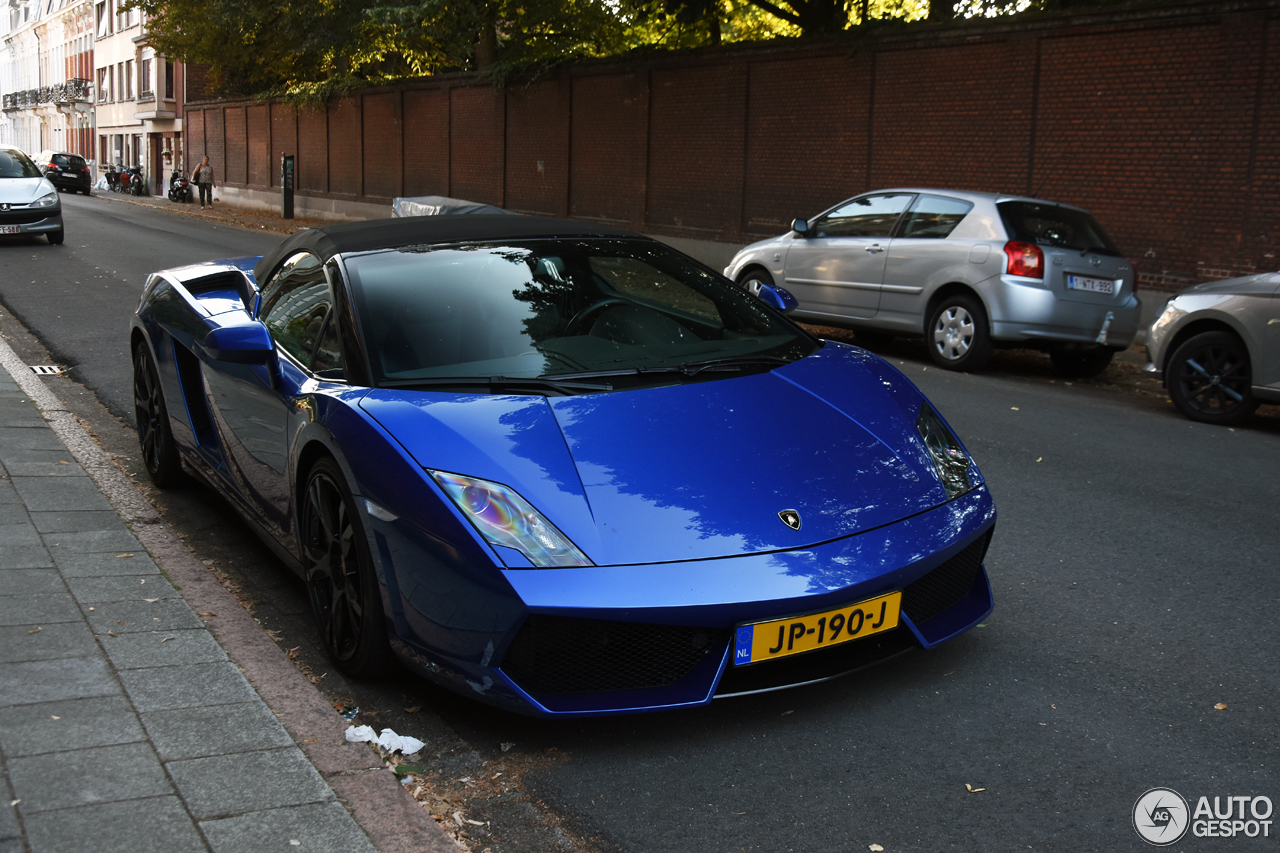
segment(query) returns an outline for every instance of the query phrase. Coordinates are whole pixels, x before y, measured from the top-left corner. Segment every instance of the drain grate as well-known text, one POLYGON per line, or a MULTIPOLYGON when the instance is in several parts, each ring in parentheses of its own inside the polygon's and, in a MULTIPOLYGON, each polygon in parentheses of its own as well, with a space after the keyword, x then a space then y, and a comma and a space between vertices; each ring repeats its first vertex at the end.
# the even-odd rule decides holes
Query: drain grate
POLYGON ((36 375, 59 375, 64 372, 63 369, 55 365, 33 365, 29 367, 36 375))

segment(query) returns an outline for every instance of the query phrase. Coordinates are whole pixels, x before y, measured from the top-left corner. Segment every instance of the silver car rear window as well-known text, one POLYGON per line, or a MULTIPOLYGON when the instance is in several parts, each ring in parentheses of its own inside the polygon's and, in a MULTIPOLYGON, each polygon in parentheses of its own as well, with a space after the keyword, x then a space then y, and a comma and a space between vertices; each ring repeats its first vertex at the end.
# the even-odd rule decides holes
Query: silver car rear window
POLYGON ((1005 201, 997 205, 1007 231, 1012 240, 1050 247, 1117 256, 1123 256, 1120 250, 1093 216, 1085 211, 1052 204, 1023 201, 1005 201))

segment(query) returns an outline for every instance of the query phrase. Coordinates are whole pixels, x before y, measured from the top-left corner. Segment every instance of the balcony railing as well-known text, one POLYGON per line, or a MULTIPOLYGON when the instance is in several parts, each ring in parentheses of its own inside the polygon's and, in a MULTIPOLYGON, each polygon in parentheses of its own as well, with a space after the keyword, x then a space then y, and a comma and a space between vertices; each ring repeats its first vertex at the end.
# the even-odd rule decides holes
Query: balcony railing
POLYGON ((16 92, 3 94, 2 106, 3 110, 12 110, 35 107, 45 104, 63 104, 89 101, 92 88, 91 81, 79 78, 71 78, 64 83, 16 92))

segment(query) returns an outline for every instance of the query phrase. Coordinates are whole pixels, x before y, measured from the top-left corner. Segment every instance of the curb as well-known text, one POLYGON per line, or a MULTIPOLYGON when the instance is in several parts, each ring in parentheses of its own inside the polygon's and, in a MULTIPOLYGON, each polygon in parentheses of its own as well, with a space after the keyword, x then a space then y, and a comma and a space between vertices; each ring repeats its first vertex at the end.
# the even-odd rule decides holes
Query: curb
POLYGON ((261 697, 380 853, 455 853, 464 849, 440 828, 366 745, 346 743, 344 734, 347 724, 312 683, 295 666, 234 597, 164 524, 160 516, 129 478, 83 428, 77 418, 21 360, 6 341, 0 338, 0 366, 10 375, 151 556, 154 562, 173 582, 193 612, 210 614, 202 618, 207 629, 261 697))

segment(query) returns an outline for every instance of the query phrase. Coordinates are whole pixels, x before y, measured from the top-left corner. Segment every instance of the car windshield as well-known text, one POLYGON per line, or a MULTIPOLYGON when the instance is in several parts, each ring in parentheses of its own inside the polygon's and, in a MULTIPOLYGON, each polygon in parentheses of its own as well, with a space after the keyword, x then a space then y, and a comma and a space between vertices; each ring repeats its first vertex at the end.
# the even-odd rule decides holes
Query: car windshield
POLYGON ((998 208, 1011 239, 1039 245, 1122 257, 1121 252, 1094 217, 1086 211, 1057 205, 1024 201, 1007 201, 998 203, 998 208))
POLYGON ((19 151, 9 149, 0 151, 0 178, 40 178, 42 174, 26 155, 19 151))
POLYGON ((819 343, 726 280, 657 242, 638 239, 568 239, 407 248, 347 256, 344 260, 375 379, 380 384, 448 385, 450 379, 475 378, 501 390, 496 379, 533 381, 542 379, 558 394, 711 378, 774 367, 809 355, 819 343))

